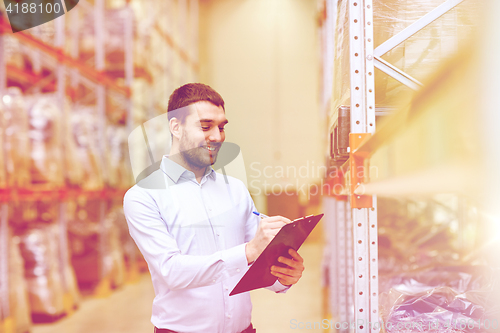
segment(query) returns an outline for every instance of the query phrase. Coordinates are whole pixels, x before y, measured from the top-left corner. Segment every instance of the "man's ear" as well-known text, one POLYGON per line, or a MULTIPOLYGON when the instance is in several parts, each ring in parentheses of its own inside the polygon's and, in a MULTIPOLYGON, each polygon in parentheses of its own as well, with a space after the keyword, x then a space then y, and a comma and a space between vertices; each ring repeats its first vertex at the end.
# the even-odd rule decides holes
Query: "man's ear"
POLYGON ((174 117, 170 119, 169 124, 170 131, 173 137, 174 137, 179 140, 180 140, 182 133, 182 127, 181 123, 179 119, 175 117, 174 117))

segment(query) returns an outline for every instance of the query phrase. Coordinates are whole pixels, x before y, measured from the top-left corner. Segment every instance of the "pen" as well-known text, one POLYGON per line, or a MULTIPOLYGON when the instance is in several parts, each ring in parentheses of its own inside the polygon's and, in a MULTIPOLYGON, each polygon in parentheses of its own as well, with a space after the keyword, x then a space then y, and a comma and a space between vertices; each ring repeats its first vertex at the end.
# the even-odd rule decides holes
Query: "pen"
POLYGON ((258 216, 262 219, 264 218, 268 218, 268 216, 264 214, 260 213, 256 211, 253 211, 253 215, 254 214, 258 216))

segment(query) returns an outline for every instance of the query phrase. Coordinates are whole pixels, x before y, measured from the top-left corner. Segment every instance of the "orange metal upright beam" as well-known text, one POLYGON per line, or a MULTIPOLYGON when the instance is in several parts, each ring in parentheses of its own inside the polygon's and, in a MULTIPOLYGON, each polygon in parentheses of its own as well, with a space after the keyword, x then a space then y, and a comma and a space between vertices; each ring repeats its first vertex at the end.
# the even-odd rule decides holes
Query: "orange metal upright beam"
POLYGON ((360 145, 360 144, 372 135, 369 133, 350 133, 349 142, 350 140, 350 186, 351 204, 351 208, 371 208, 373 205, 372 195, 355 194, 355 192, 364 182, 367 176, 368 171, 365 166, 365 160, 368 156, 368 152, 355 152, 360 145))

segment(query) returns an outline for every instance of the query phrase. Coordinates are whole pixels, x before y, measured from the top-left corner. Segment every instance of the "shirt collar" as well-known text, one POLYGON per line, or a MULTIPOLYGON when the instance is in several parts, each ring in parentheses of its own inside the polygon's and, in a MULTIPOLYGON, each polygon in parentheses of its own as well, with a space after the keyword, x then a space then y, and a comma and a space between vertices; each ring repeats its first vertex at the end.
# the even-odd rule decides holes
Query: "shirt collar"
MULTIPOLYGON (((194 179, 195 177, 194 173, 186 169, 180 165, 168 158, 168 155, 164 155, 161 163, 160 168, 174 183, 178 183, 180 178, 194 179)), ((216 176, 214 169, 211 166, 206 169, 204 177, 209 177, 213 180, 215 180, 216 176)))

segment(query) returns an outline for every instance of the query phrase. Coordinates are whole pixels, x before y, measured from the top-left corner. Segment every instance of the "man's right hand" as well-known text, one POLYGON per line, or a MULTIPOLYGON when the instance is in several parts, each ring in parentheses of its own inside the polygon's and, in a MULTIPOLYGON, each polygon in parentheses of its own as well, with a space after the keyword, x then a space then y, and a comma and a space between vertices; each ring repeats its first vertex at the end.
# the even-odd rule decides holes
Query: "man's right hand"
POLYGON ((259 256, 265 248, 271 241, 285 224, 291 223, 291 220, 281 216, 274 216, 262 219, 261 220, 258 229, 255 236, 251 241, 246 244, 245 250, 248 263, 249 264, 253 263, 259 256))

